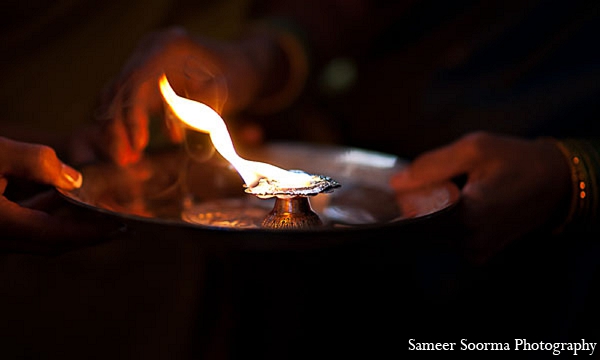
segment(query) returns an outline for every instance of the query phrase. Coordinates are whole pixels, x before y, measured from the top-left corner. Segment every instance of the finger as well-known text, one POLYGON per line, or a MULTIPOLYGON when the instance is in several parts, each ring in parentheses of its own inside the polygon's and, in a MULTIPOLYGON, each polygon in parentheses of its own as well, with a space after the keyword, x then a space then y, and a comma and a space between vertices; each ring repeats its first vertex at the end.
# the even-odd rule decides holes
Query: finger
POLYGON ((111 161, 121 166, 125 166, 138 160, 140 156, 139 152, 135 151, 131 139, 129 132, 129 126, 125 125, 129 110, 126 105, 130 103, 131 90, 131 86, 121 81, 114 81, 102 97, 101 104, 96 114, 98 126, 98 130, 96 134, 92 134, 92 142, 96 152, 111 161))
POLYGON ((444 147, 425 153, 414 160, 409 166, 392 176, 390 182, 391 186, 397 190, 405 190, 412 189, 426 185, 448 180, 462 174, 466 173, 470 166, 472 159, 465 150, 462 142, 456 142, 444 147))
POLYGON ((149 113, 152 101, 152 90, 151 85, 157 86, 157 84, 152 84, 152 81, 147 81, 140 84, 138 88, 133 90, 133 95, 129 104, 126 104, 127 111, 124 119, 124 123, 127 129, 129 136, 129 140, 134 151, 139 152, 143 151, 148 144, 149 140, 149 113))
POLYGON ((176 116, 169 108, 164 111, 164 120, 165 132, 167 136, 170 141, 177 144, 182 142, 184 138, 184 127, 181 122, 176 116))
POLYGON ((69 190, 80 187, 83 179, 81 174, 76 170, 60 161, 52 148, 44 145, 32 144, 15 141, 0 137, 0 174, 4 174, 19 177, 69 190))
POLYGON ((99 143, 96 144, 100 151, 106 154, 111 161, 121 166, 125 166, 135 162, 139 159, 140 154, 134 150, 130 141, 128 130, 123 121, 123 115, 121 111, 119 111, 116 116, 105 124, 99 143))

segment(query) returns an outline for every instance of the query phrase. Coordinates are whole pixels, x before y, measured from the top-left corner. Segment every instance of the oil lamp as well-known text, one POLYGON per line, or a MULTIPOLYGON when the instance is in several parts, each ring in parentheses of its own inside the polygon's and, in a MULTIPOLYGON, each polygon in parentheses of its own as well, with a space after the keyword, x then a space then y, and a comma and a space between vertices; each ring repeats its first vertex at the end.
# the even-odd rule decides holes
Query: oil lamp
POLYGON ((254 187, 246 189, 246 192, 263 198, 272 197, 276 197, 274 207, 269 213, 262 223, 262 227, 276 229, 305 229, 318 227, 322 225, 322 221, 312 209, 309 202, 308 198, 324 192, 329 192, 341 185, 331 178, 319 175, 311 175, 310 183, 306 186, 302 187, 290 188, 280 187, 277 181, 264 178, 254 187))
POLYGON ((274 207, 262 222, 262 227, 272 229, 308 229, 321 226, 322 222, 318 215, 311 208, 308 198, 326 192, 331 192, 341 184, 327 176, 310 174, 299 170, 286 170, 270 164, 243 159, 236 152, 224 121, 218 113, 205 104, 177 95, 170 85, 164 73, 159 80, 159 85, 162 96, 175 115, 185 124, 195 130, 209 134, 211 140, 216 150, 234 167, 245 182, 245 192, 263 199, 275 197, 274 207))

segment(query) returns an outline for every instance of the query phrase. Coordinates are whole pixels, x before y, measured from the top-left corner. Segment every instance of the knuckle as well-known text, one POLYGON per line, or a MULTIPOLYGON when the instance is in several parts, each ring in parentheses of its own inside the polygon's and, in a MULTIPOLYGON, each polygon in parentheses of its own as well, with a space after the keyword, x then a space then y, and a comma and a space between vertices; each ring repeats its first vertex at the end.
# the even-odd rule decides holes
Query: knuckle
POLYGON ((485 148, 489 144, 492 139, 492 135, 487 132, 483 131, 477 131, 464 136, 461 142, 465 145, 466 149, 467 149, 473 152, 478 152, 485 148))
POLYGON ((465 141, 470 143, 474 145, 478 145, 488 142, 491 135, 488 132, 484 131, 475 131, 464 136, 463 138, 465 141))
POLYGON ((483 131, 477 131, 465 135, 455 143, 457 153, 460 153, 465 161, 470 163, 480 161, 489 151, 493 137, 490 133, 483 131))
POLYGON ((39 161, 43 163, 44 162, 52 161, 56 158, 56 154, 54 149, 46 145, 38 145, 37 147, 36 145, 36 150, 35 154, 38 160, 39 161))
POLYGON ((57 156, 55 150, 48 146, 44 145, 35 145, 32 150, 31 155, 30 166, 34 169, 50 170, 56 166, 57 162, 57 156))

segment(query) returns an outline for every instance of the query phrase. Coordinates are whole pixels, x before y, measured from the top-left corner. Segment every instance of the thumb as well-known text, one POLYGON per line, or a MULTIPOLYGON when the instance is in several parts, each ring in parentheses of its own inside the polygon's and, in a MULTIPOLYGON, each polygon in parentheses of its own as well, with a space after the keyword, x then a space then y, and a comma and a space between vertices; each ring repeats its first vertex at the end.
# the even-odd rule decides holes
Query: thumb
POLYGON ((18 177, 68 190, 81 187, 83 179, 81 173, 59 160, 54 150, 49 146, 20 142, 0 137, 0 175, 10 175, 18 177))
POLYGON ((393 175, 390 180, 390 184, 396 191, 414 189, 423 186, 449 180, 459 175, 464 174, 468 170, 471 159, 463 151, 461 142, 456 142, 451 144, 423 154, 415 159, 410 165, 393 175))

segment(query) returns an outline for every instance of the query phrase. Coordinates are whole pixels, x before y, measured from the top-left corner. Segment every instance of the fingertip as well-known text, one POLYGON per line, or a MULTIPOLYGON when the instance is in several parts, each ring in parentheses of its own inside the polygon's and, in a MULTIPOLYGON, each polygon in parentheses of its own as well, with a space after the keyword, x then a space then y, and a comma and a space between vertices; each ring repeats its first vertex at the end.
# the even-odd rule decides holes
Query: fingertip
POLYGON ((136 152, 139 152, 143 151, 148 144, 149 142, 149 134, 148 130, 144 128, 145 129, 140 129, 140 130, 135 138, 134 136, 133 147, 136 152))
POLYGON ((167 130, 168 136, 171 142, 177 144, 182 143, 184 140, 184 132, 182 127, 178 126, 173 126, 167 130))
POLYGON ((132 164, 136 163, 140 160, 142 156, 142 152, 140 151, 136 151, 134 152, 130 152, 130 153, 127 160, 129 162, 126 164, 132 164))
POLYGON ((82 186, 83 178, 82 174, 78 171, 71 167, 65 164, 62 164, 61 169, 61 174, 63 179, 66 180, 68 184, 74 188, 79 188, 82 186))
POLYGON ((119 120, 110 125, 112 126, 111 132, 106 134, 106 139, 107 139, 104 151, 106 152, 108 158, 117 165, 123 167, 135 162, 139 160, 141 156, 141 151, 137 151, 134 143, 134 139, 129 138, 125 127, 119 120))
POLYGON ((118 154, 112 157, 113 161, 116 165, 120 167, 124 167, 130 164, 131 163, 130 158, 127 154, 118 154))
POLYGON ((114 163, 121 167, 125 167, 129 165, 133 164, 137 162, 141 159, 142 155, 142 153, 131 150, 129 151, 124 151, 114 156, 113 159, 114 163))

